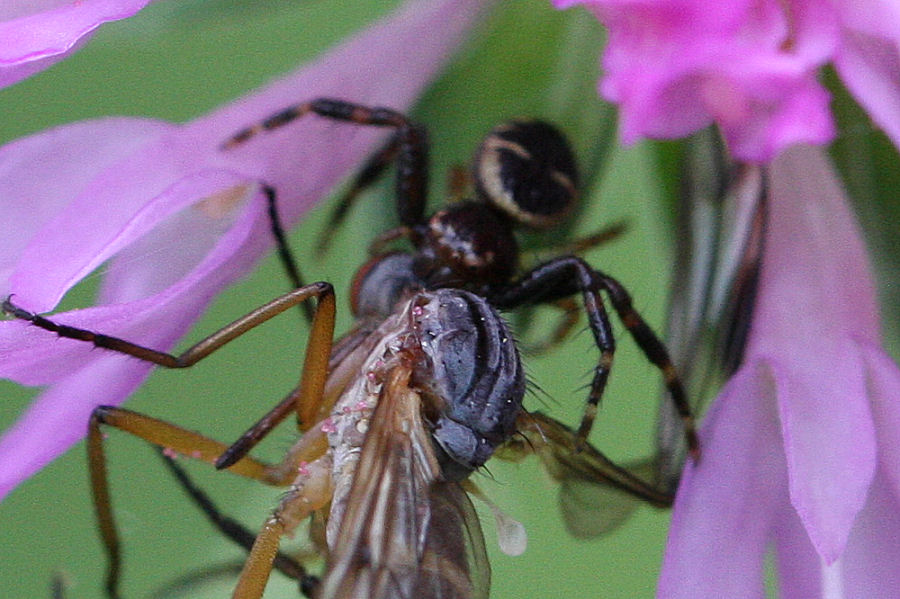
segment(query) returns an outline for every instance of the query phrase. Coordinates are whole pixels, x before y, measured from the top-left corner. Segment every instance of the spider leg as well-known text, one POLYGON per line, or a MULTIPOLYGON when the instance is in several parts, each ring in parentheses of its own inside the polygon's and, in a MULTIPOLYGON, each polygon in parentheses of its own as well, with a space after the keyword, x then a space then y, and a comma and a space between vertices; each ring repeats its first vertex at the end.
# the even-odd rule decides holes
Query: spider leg
POLYGON ((327 225, 319 235, 316 247, 316 254, 320 256, 326 252, 331 239, 331 233, 341 225, 358 196, 377 181, 388 167, 396 160, 399 152, 401 140, 399 134, 395 133, 388 142, 372 155, 358 172, 350 186, 337 202, 329 217, 327 225))
POLYGON ((566 256, 549 261, 523 274, 518 280, 490 300, 501 309, 525 305, 552 302, 581 291, 589 325, 600 353, 600 357, 596 366, 582 420, 577 434, 580 444, 584 445, 597 413, 597 408, 606 386, 615 351, 615 340, 600 290, 595 284, 592 270, 581 258, 566 256))
MULTIPOLYGON (((303 279, 287 240, 285 230, 279 214, 277 203, 277 193, 274 187, 267 185, 263 185, 262 189, 267 201, 267 211, 270 222, 270 229, 276 243, 279 259, 294 290, 303 287, 303 279)), ((303 302, 300 307, 308 323, 312 323, 313 315, 312 307, 308 302, 303 302)))
POLYGON ((630 298, 621 285, 610 277, 593 269, 579 256, 562 256, 540 265, 522 275, 518 280, 506 288, 493 292, 490 300, 499 308, 513 308, 524 305, 552 302, 581 292, 590 328, 600 352, 583 417, 576 435, 580 446, 584 446, 595 419, 598 405, 606 386, 615 350, 615 339, 601 292, 607 292, 615 310, 645 356, 662 371, 667 389, 684 423, 688 446, 695 458, 699 455, 699 443, 690 410, 682 384, 663 344, 633 307, 630 298))
MULTIPOLYGON (((208 519, 221 533, 248 552, 250 551, 255 540, 255 534, 238 521, 228 516, 224 515, 208 495, 193 482, 185 470, 171 457, 164 452, 160 451, 161 457, 182 488, 208 519)), ((307 597, 312 598, 314 590, 319 583, 319 578, 308 573, 301 563, 279 550, 273 561, 273 567, 288 577, 297 580, 302 594, 307 597)))
POLYGON ((649 361, 659 368, 663 375, 665 385, 683 425, 688 448, 694 459, 699 459, 700 451, 699 442, 693 417, 683 384, 665 346, 635 309, 630 296, 625 288, 615 279, 602 273, 596 272, 610 299, 611 304, 641 350, 649 361))
POLYGON ((372 126, 390 127, 396 130, 391 142, 380 151, 367 163, 368 173, 365 168, 363 174, 377 176, 389 162, 388 157, 395 151, 389 147, 396 143, 397 178, 396 183, 397 210, 401 224, 412 227, 423 222, 428 183, 428 152, 427 133, 423 127, 410 121, 405 115, 391 109, 380 107, 368 107, 332 98, 320 98, 291 106, 254 125, 240 131, 225 142, 221 148, 228 150, 238 146, 260 133, 282 127, 308 114, 313 114, 334 120, 372 126))
POLYGON ((538 248, 534 251, 526 253, 541 253, 547 250, 551 250, 558 255, 565 254, 574 254, 578 255, 602 245, 616 240, 626 232, 628 225, 626 221, 622 220, 606 226, 588 235, 569 241, 560 241, 549 246, 538 248))

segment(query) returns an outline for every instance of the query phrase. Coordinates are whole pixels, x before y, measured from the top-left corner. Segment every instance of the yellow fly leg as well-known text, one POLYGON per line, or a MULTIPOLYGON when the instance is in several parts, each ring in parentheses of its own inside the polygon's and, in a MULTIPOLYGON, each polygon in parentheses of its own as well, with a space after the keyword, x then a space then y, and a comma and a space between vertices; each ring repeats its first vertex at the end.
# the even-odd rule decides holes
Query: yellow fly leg
POLYGON ((266 521, 261 531, 257 536, 243 569, 237 586, 233 594, 233 599, 258 599, 262 596, 277 554, 281 537, 289 533, 301 522, 317 510, 328 504, 331 499, 333 486, 331 474, 332 464, 329 454, 325 454, 318 459, 300 468, 299 473, 290 490, 282 499, 278 507, 266 521))
MULTIPOLYGON (((93 411, 88 428, 87 446, 92 495, 101 536, 108 558, 106 588, 109 598, 119 598, 118 585, 121 567, 121 551, 111 503, 101 425, 110 426, 137 436, 166 450, 214 464, 228 446, 197 433, 160 420, 125 409, 107 406, 99 406, 93 411)), ((282 486, 290 484, 296 475, 298 465, 303 462, 314 462, 327 450, 327 443, 323 434, 310 433, 302 438, 291 450, 281 464, 269 465, 250 457, 245 457, 228 468, 231 472, 271 485, 282 486)))

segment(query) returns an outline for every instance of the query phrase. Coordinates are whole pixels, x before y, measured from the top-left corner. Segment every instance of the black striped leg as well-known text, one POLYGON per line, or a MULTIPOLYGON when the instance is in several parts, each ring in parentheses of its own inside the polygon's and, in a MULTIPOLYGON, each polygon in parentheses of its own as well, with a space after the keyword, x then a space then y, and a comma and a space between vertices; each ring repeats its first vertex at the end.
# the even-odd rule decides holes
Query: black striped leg
POLYGON ((700 456, 700 448, 694 420, 684 387, 665 346, 635 309, 630 296, 623 286, 613 278, 597 272, 600 283, 607 292, 613 307, 639 347, 650 362, 654 364, 662 372, 665 385, 684 427, 687 446, 693 458, 697 460, 700 456))
MULTIPOLYGON (((270 222, 270 229, 276 243, 279 259, 291 284, 292 289, 303 287, 303 278, 286 238, 285 229, 279 213, 277 202, 277 191, 269 185, 263 185, 262 189, 266 197, 267 203, 267 211, 270 222)), ((313 307, 307 302, 303 302, 299 306, 309 324, 313 321, 313 307)))
POLYGON ((648 360, 662 370, 665 383, 674 404, 685 425, 685 434, 689 449, 696 459, 699 455, 699 443, 690 410, 682 384, 663 344, 633 307, 629 296, 618 282, 602 273, 594 270, 581 257, 563 256, 540 265, 523 275, 508 288, 495 292, 490 299, 498 308, 513 308, 524 305, 551 302, 581 292, 590 328, 601 355, 596 366, 583 418, 576 434, 579 444, 583 446, 591 430, 598 406, 607 382, 615 350, 615 342, 607 311, 601 293, 607 293, 618 315, 648 360))
POLYGON ((340 121, 372 126, 389 127, 396 129, 393 140, 373 157, 367 165, 369 169, 366 177, 376 177, 389 162, 390 155, 396 150, 397 172, 396 187, 397 207, 400 223, 407 226, 419 225, 423 219, 428 183, 428 150, 427 133, 423 127, 412 122, 399 112, 384 107, 367 107, 337 99, 320 98, 289 107, 252 126, 238 132, 223 144, 223 149, 231 149, 244 143, 261 132, 277 129, 309 114, 340 121), (397 150, 390 149, 394 142, 397 150))
MULTIPOLYGON (((250 551, 257 535, 235 519, 225 515, 221 511, 207 494, 196 485, 184 469, 170 456, 163 451, 159 451, 164 462, 179 484, 189 497, 203 513, 213 526, 218 529, 221 533, 246 551, 250 551)), ((298 581, 300 593, 311 599, 315 590, 319 583, 319 578, 308 573, 301 563, 279 550, 274 558, 273 567, 286 576, 298 581)))
POLYGON ((372 155, 358 172, 350 186, 336 203, 326 226, 319 235, 315 251, 317 256, 323 256, 327 250, 335 230, 340 227, 359 195, 375 183, 383 174, 386 169, 397 159, 401 140, 399 134, 395 133, 388 142, 372 155))

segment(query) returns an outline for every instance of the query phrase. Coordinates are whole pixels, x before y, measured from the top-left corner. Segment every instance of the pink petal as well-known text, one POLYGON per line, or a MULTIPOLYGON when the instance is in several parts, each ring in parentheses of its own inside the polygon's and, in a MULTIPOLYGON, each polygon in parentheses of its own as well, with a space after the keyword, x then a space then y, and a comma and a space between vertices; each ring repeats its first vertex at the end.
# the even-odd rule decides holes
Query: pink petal
MULTIPOLYGON (((143 380, 153 366, 129 357, 93 350, 90 345, 69 340, 54 340, 51 333, 35 331, 42 336, 44 345, 60 344, 61 350, 80 358, 79 366, 59 372, 64 377, 36 400, 24 416, 0 440, 0 498, 21 481, 65 450, 84 435, 88 415, 96 404, 120 404, 143 380), (83 422, 85 426, 73 426, 72 422, 83 422)), ((216 293, 234 278, 233 256, 242 252, 252 255, 258 253, 266 241, 259 233, 268 226, 264 203, 257 196, 257 201, 247 207, 252 217, 238 219, 237 224, 225 233, 216 245, 187 276, 161 293, 142 300, 87 309, 58 316, 59 320, 75 326, 90 326, 97 320, 109 334, 136 340, 151 347, 168 348, 186 331, 216 293)), ((165 260, 164 254, 157 253, 158 259, 165 260)))
POLYGON ((22 260, 22 253, 30 240, 74 199, 92 179, 126 155, 145 144, 150 139, 171 128, 167 123, 145 119, 109 118, 60 126, 10 143, 0 148, 0 198, 6 198, 3 208, 4 220, 8 225, 0 236, 0 296, 5 297, 9 292, 8 278, 17 264, 22 260))
POLYGON ((823 594, 822 560, 810 541, 809 536, 796 511, 786 504, 780 512, 774 528, 775 555, 777 575, 778 597, 801 599, 826 598, 823 594))
POLYGON ((19 419, 0 439, 0 458, 4 466, 0 470, 0 498, 4 497, 21 482, 40 469, 85 435, 90 413, 96 405, 119 403, 140 385, 150 370, 149 366, 124 356, 105 354, 77 371, 69 370, 69 376, 39 396, 19 419), (74 427, 73 423, 84 423, 74 427))
POLYGON ((896 146, 900 148, 900 53, 897 48, 900 43, 900 27, 892 39, 884 39, 853 31, 846 31, 842 37, 842 43, 834 59, 834 65, 844 84, 880 128, 884 130, 896 146))
MULTIPOLYGON (((582 2, 609 28, 609 39, 602 63, 604 72, 599 91, 603 97, 621 106, 621 137, 626 144, 644 137, 667 138, 683 136, 714 122, 722 128, 734 156, 745 161, 767 161, 792 143, 825 143, 834 137, 834 125, 828 109, 829 96, 816 79, 816 70, 829 60, 837 43, 838 27, 834 11, 820 2, 793 1, 788 11, 782 2, 738 0, 711 3, 700 0, 595 0, 582 2)), ((557 1, 558 8, 571 6, 577 2, 557 1)))
POLYGON ((837 12, 843 26, 856 30, 883 37, 889 37, 895 34, 900 26, 900 6, 893 0, 845 0, 834 3, 834 8, 837 12))
MULTIPOLYGON (((54 315, 53 319, 61 323, 124 338, 156 348, 168 348, 186 329, 211 297, 246 271, 253 261, 268 245, 266 235, 268 221, 263 216, 262 199, 258 197, 256 203, 239 212, 242 218, 225 218, 196 209, 182 211, 161 222, 143 238, 116 257, 104 282, 101 294, 107 305, 54 315), (178 236, 192 240, 190 246, 183 242, 173 245, 172 240, 178 236)), ((63 339, 23 322, 8 321, 0 323, 0 353, 5 357, 0 364, 0 375, 25 384, 49 384, 68 377, 70 372, 102 354, 83 342, 63 339)))
POLYGON ((900 497, 900 368, 879 346, 866 342, 861 342, 860 345, 866 369, 868 388, 875 423, 878 442, 879 462, 884 476, 895 497, 900 497))
POLYGON ((243 184, 246 179, 223 170, 200 171, 177 180, 154 196, 146 196, 158 186, 147 176, 141 183, 128 176, 135 174, 126 168, 109 169, 93 180, 86 190, 34 235, 22 253, 20 262, 10 276, 9 285, 17 303, 35 312, 48 311, 59 301, 64 293, 114 254, 138 239, 174 213, 222 190, 243 184), (107 203, 97 201, 107 195, 107 203), (90 230, 90 235, 78 233, 90 230), (39 270, 34 265, 46 265, 39 270), (120 198, 116 204, 112 198, 120 198))
MULTIPOLYGON (((895 599, 900 588, 900 542, 900 501, 895 489, 890 486, 879 471, 873 483, 865 508, 861 511, 853 529, 845 551, 837 565, 840 569, 839 580, 845 598, 895 599)), ((896 461, 888 466, 896 468, 896 461)))
POLYGON ((22 0, 4 0, 0 15, 0 87, 11 85, 58 62, 73 52, 90 37, 96 28, 107 22, 130 17, 146 6, 152 0, 45 0, 37 2, 22 0))
POLYGON ((865 599, 894 599, 900 586, 900 545, 896 542, 900 535, 900 504, 894 491, 888 486, 880 469, 872 484, 866 503, 855 521, 845 549, 840 558, 830 566, 825 565, 811 544, 795 512, 791 510, 784 512, 776 533, 776 550, 779 597, 806 599, 856 598, 865 599))
POLYGON ((753 74, 748 65, 742 65, 743 74, 723 78, 711 78, 703 82, 699 96, 711 117, 720 127, 734 156, 750 162, 768 162, 782 149, 798 143, 819 144, 827 143, 835 136, 835 128, 828 108, 830 97, 812 74, 780 73, 770 68, 753 74))
MULTIPOLYGON (((278 189, 282 215, 288 224, 296 223, 304 212, 335 185, 351 165, 358 163, 386 132, 351 125, 341 126, 312 117, 226 152, 219 146, 235 132, 287 106, 319 96, 341 96, 369 105, 388 105, 401 110, 409 106, 463 38, 482 6, 475 0, 445 0, 441 2, 410 2, 389 18, 382 19, 362 34, 323 56, 317 62, 242 99, 158 137, 93 178, 72 203, 69 212, 42 229, 13 278, 10 289, 29 310, 46 311, 53 307, 67 290, 115 250, 131 241, 135 234, 154 224, 145 220, 142 230, 132 226, 138 209, 171 190, 185 177, 217 173, 225 179, 236 173, 249 182, 265 181, 278 189), (71 240, 70 218, 89 220, 101 228, 92 235, 71 240), (40 277, 23 274, 28 262, 41 270, 40 277), (56 251, 64 238, 68 249, 62 261, 56 251), (361 59, 371 66, 363 77, 358 74, 361 59), (409 53, 410 40, 415 40, 416 52, 409 53), (96 222, 97 210, 103 210, 102 218, 96 222), (404 69, 392 68, 402 62, 404 69)), ((173 206, 182 206, 195 198, 186 187, 180 196, 169 196, 173 206)), ((160 218, 172 212, 165 203, 153 214, 160 218)))
POLYGON ((863 505, 874 473, 876 458, 875 431, 870 410, 862 357, 853 339, 878 340, 877 310, 874 289, 860 235, 840 185, 825 156, 813 147, 795 147, 779 156, 772 166, 769 179, 771 188, 767 245, 762 268, 759 299, 746 355, 770 361, 775 378, 789 473, 791 498, 819 554, 830 563, 840 555, 856 515, 863 505))
POLYGON ((784 491, 784 464, 770 374, 764 364, 746 365, 727 385, 706 416, 701 437, 703 456, 699 464, 688 464, 678 492, 657 594, 658 599, 718 599, 723 597, 760 598, 765 596, 763 586, 763 559, 777 512, 788 504, 784 491))

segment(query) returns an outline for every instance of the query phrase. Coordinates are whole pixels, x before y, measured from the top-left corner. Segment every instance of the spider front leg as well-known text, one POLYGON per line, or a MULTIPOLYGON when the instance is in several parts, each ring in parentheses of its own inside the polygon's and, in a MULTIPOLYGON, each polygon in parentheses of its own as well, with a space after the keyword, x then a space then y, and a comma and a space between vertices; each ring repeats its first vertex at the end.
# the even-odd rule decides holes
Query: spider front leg
POLYGON ((333 236, 333 232, 340 227, 359 195, 374 184, 384 172, 397 158, 402 140, 399 133, 394 133, 386 144, 369 157, 364 165, 359 170, 348 188, 336 203, 335 207, 329 217, 327 225, 319 235, 315 249, 317 257, 325 254, 333 236))
POLYGON ((498 308, 513 308, 528 304, 548 303, 581 292, 590 328, 601 355, 596 366, 584 414, 576 435, 579 446, 583 447, 592 427, 599 403, 606 386, 615 350, 615 339, 601 292, 608 293, 614 309, 647 359, 662 371, 665 385, 684 424, 687 445, 695 459, 699 457, 699 443, 693 419, 683 386, 663 344, 635 309, 626 291, 615 279, 591 268, 583 259, 573 256, 563 256, 537 266, 508 287, 494 293, 490 299, 498 308))

